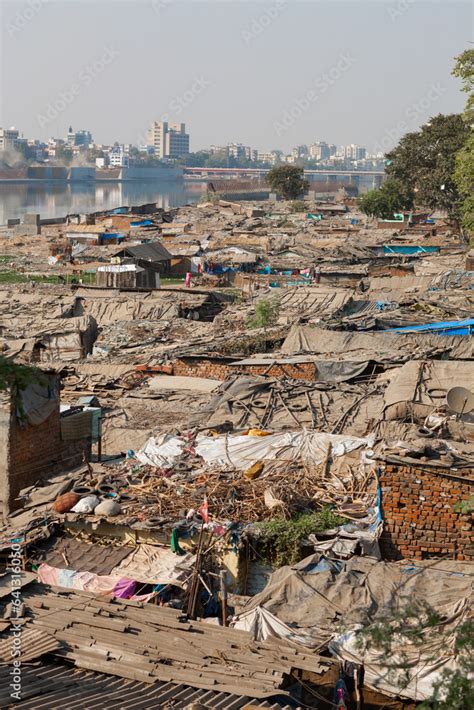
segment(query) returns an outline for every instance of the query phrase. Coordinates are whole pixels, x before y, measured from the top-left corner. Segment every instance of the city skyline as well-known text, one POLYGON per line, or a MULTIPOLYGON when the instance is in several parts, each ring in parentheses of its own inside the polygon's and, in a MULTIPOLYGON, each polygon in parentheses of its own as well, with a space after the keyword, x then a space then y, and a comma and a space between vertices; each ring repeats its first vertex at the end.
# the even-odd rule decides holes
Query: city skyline
POLYGON ((367 146, 369 153, 391 148, 405 131, 415 130, 433 114, 459 112, 463 104, 456 80, 450 74, 453 57, 467 45, 472 24, 472 6, 462 0, 447 5, 431 1, 429 14, 424 1, 403 2, 291 2, 280 0, 268 3, 194 2, 175 0, 115 4, 112 15, 107 0, 97 4, 38 0, 37 4, 3 2, 3 63, 9 67, 2 80, 2 110, 0 126, 20 125, 24 133, 43 139, 64 135, 70 123, 86 126, 100 144, 108 141, 112 126, 115 141, 142 144, 151 121, 185 122, 191 127, 191 151, 236 140, 263 150, 290 150, 296 144, 330 139, 340 145, 353 142, 367 146), (381 102, 377 94, 391 85, 381 102), (438 38, 435 46, 430 37, 435 31, 438 38), (133 81, 124 82, 123 76, 133 76, 133 81), (398 51, 385 52, 388 44, 398 51), (79 40, 71 43, 71 32, 79 40), (39 69, 31 72, 32 61, 39 69))
MULTIPOLYGON (((73 129, 72 124, 68 129, 65 139, 58 136, 42 141, 34 136, 27 137, 15 127, 0 127, 0 157, 4 163, 9 164, 24 160, 41 162, 58 159, 58 148, 71 152, 71 156, 85 155, 91 150, 100 152, 95 159, 96 165, 101 167, 116 166, 129 166, 129 152, 138 149, 138 154, 172 162, 190 155, 189 144, 190 136, 186 129, 186 124, 161 123, 154 121, 150 125, 145 144, 137 145, 120 143, 116 141, 100 144, 95 142, 91 131, 86 129, 73 129)), ((364 145, 353 144, 338 145, 324 141, 315 141, 309 144, 297 144, 289 153, 276 149, 272 151, 262 151, 257 148, 236 142, 219 145, 213 144, 198 152, 210 156, 226 154, 228 158, 253 162, 266 162, 273 165, 278 162, 296 162, 301 159, 307 161, 320 162, 322 166, 336 162, 353 161, 360 163, 382 158, 382 154, 374 155, 369 153, 364 145)))

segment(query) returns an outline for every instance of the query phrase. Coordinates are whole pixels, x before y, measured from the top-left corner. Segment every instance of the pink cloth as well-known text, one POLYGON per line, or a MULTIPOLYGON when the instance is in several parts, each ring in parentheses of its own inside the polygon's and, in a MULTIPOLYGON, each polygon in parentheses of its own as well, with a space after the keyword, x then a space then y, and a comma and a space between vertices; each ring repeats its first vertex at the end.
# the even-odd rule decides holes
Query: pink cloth
POLYGON ((100 595, 110 595, 118 598, 127 599, 131 599, 139 601, 147 601, 157 593, 134 596, 134 592, 136 588, 136 581, 126 578, 116 576, 104 575, 99 575, 89 572, 79 572, 72 570, 66 570, 53 567, 43 562, 38 569, 38 575, 39 579, 43 584, 93 592, 100 595))
POLYGON ((58 586, 58 580, 60 569, 52 567, 44 563, 42 563, 37 570, 39 579, 43 583, 52 586, 58 586))

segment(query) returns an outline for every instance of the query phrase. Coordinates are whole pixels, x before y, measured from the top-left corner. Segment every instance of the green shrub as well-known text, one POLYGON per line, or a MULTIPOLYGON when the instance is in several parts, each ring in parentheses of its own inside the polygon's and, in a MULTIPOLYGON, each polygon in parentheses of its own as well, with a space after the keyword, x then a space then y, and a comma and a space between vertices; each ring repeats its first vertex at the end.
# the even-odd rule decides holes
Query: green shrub
POLYGON ((252 328, 265 328, 276 324, 279 315, 280 305, 277 298, 262 298, 256 303, 255 310, 255 316, 247 320, 247 327, 252 328))
POLYGON ((334 528, 347 522, 347 520, 333 513, 330 508, 326 507, 320 511, 300 514, 288 520, 280 518, 260 523, 256 526, 259 532, 259 550, 264 557, 278 566, 289 564, 294 564, 301 559, 301 542, 311 534, 334 528))

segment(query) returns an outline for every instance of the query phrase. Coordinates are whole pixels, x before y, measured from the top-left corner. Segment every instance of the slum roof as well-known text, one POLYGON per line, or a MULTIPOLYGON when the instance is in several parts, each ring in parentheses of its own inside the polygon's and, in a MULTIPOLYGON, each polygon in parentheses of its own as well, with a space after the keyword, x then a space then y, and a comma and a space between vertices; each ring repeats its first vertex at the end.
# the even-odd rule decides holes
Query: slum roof
POLYGON ((132 245, 126 245, 121 249, 116 252, 115 256, 128 256, 145 261, 156 262, 167 261, 171 259, 171 255, 161 242, 152 242, 152 243, 132 245))
POLYGON ((93 234, 101 234, 106 233, 107 229, 104 225, 88 224, 71 224, 73 223, 67 225, 65 229, 67 234, 73 234, 77 233, 79 234, 86 233, 93 234))
MULTIPOLYGON (((281 640, 252 641, 248 633, 220 627, 197 621, 183 621, 182 612, 123 599, 99 599, 95 594, 30 585, 22 597, 27 622, 22 631, 43 630, 46 636, 59 643, 59 648, 48 652, 72 660, 77 667, 151 684, 159 682, 183 683, 193 687, 259 698, 271 697, 282 691, 285 678, 300 670, 306 669, 316 673, 323 673, 332 664, 309 650, 281 640)), ((41 646, 37 657, 44 655, 41 646)))
MULTIPOLYGON (((22 670, 22 700, 15 702, 15 706, 21 710, 49 710, 54 707, 73 707, 90 708, 104 705, 104 698, 110 707, 120 707, 125 704, 128 710, 163 710, 170 702, 175 710, 184 710, 194 704, 205 704, 225 710, 245 710, 251 703, 254 710, 291 710, 286 697, 277 695, 267 700, 257 700, 241 694, 226 693, 216 690, 198 689, 185 683, 171 683, 160 681, 151 684, 122 678, 112 675, 75 668, 65 660, 46 661, 43 657, 40 662, 25 664, 22 670)), ((4 679, 0 679, 0 706, 5 707, 9 705, 11 698, 10 676, 6 673, 4 679)))
POLYGON ((343 359, 352 360, 362 358, 379 362, 402 362, 409 359, 416 359, 446 355, 453 359, 474 359, 474 343, 472 338, 459 336, 441 336, 424 333, 400 333, 381 331, 363 332, 328 330, 316 327, 295 325, 290 331, 281 348, 281 352, 286 354, 308 352, 330 355, 338 355, 343 359))
MULTIPOLYGON (((276 616, 278 621, 291 625, 293 632, 308 643, 319 647, 329 645, 330 652, 339 659, 366 666, 365 682, 371 687, 395 696, 419 700, 431 698, 433 685, 442 677, 443 668, 452 672, 454 660, 450 643, 454 630, 470 618, 471 587, 473 564, 440 559, 414 563, 377 561, 374 557, 354 557, 346 561, 328 559, 324 551, 324 544, 320 543, 321 552, 316 552, 292 567, 284 566, 272 573, 265 588, 250 599, 237 617, 236 627, 246 628, 238 624, 240 616, 245 618, 262 609, 276 616), (395 670, 377 646, 361 646, 356 643, 355 634, 362 624, 381 622, 379 610, 396 609, 400 615, 416 604, 436 611, 443 619, 444 630, 435 637, 428 635, 429 623, 420 615, 419 623, 426 629, 421 644, 403 633, 398 636, 396 650, 410 665, 409 684, 404 669, 395 670)), ((323 538, 316 533, 311 538, 316 547, 323 538)))

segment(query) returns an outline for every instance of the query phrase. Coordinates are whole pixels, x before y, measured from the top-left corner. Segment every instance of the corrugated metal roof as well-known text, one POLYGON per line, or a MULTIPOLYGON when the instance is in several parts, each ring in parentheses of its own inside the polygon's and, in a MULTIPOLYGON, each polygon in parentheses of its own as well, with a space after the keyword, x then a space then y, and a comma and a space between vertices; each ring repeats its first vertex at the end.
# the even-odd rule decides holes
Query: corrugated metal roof
MULTIPOLYGON (((12 656, 13 644, 14 637, 9 633, 5 639, 0 640, 0 660, 7 664, 11 664, 15 660, 20 660, 22 663, 33 660, 56 650, 61 646, 60 642, 48 633, 40 629, 29 627, 22 629, 20 638, 22 643, 17 647, 21 654, 20 656, 12 656)), ((13 621, 17 621, 15 616, 13 621)))
POLYGON ((121 256, 122 254, 146 261, 156 262, 170 260, 172 257, 164 245, 159 242, 153 242, 153 243, 133 245, 125 247, 116 253, 121 256))
POLYGON ((25 607, 25 616, 34 628, 49 631, 62 645, 53 655, 72 660, 80 668, 152 685, 170 683, 229 694, 244 694, 252 698, 259 698, 261 704, 267 698, 280 694, 287 678, 296 670, 309 670, 315 673, 323 673, 328 663, 312 650, 298 647, 282 639, 252 640, 248 633, 239 630, 224 628, 203 622, 186 620, 178 610, 128 600, 99 597, 92 592, 55 590, 41 585, 30 585, 23 593, 22 600, 25 607))
POLYGON ((108 575, 126 557, 133 551, 133 547, 120 547, 93 545, 70 538, 59 538, 47 542, 39 548, 31 557, 38 562, 45 562, 51 566, 66 569, 76 570, 81 572, 86 571, 101 575, 108 575))
MULTIPOLYGON (((286 698, 277 697, 262 701, 257 701, 245 696, 240 696, 221 692, 196 689, 189 686, 158 682, 151 684, 125 680, 101 673, 83 671, 61 663, 44 663, 40 665, 22 667, 22 701, 14 703, 14 707, 23 710, 49 710, 67 708, 67 710, 102 710, 107 707, 123 710, 185 710, 192 702, 203 704, 207 707, 223 710, 240 710, 251 702, 253 707, 269 710, 291 710, 292 706, 287 704, 286 698)), ((11 679, 8 673, 0 678, 0 708, 13 706, 10 687, 11 679)))

